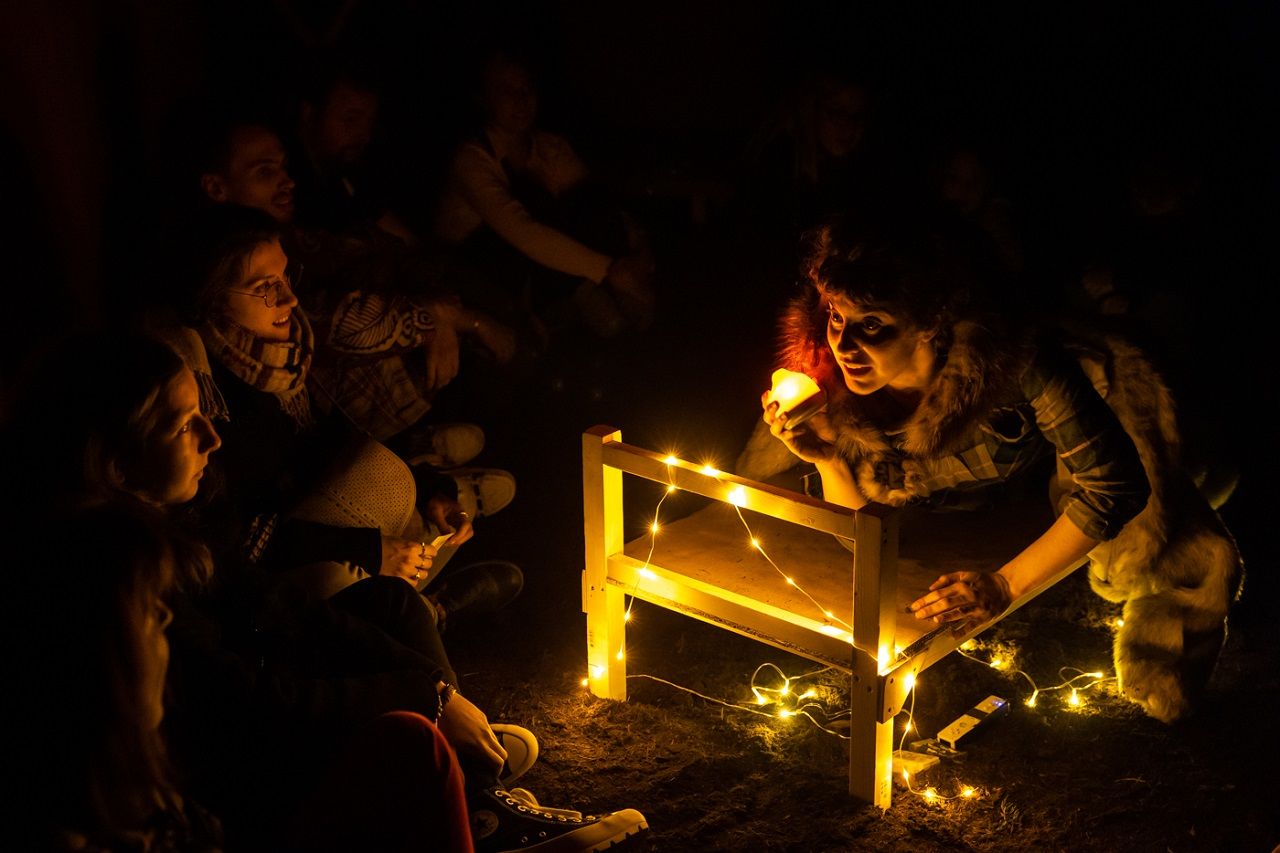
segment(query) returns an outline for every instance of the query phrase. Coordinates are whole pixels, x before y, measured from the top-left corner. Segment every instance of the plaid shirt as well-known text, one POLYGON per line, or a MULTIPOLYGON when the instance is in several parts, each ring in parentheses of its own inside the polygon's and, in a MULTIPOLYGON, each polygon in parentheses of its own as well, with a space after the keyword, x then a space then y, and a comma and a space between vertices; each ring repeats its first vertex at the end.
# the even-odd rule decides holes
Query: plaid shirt
MULTIPOLYGON (((1088 537, 1104 541, 1114 538, 1144 507, 1150 494, 1150 486, 1134 444, 1104 399, 1107 388, 1104 365, 1093 359, 1079 361, 1064 351, 1040 349, 1020 379, 1021 397, 997 408, 972 428, 963 449, 951 455, 925 459, 900 456, 889 465, 899 470, 877 472, 877 477, 899 482, 908 477, 922 484, 929 496, 922 501, 937 506, 963 505, 975 491, 1011 481, 1036 468, 1053 451, 1072 476, 1074 488, 1065 498, 1061 509, 1088 537)), ((902 434, 890 434, 896 445, 902 434)))

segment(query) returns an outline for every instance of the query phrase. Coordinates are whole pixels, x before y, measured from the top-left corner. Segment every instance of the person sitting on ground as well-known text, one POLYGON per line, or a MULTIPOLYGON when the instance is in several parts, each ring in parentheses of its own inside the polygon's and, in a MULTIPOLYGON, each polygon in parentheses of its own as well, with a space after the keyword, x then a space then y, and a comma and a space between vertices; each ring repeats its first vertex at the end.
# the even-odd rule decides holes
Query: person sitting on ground
POLYGON ((294 183, 285 147, 279 135, 263 120, 228 108, 210 110, 201 124, 199 154, 187 178, 198 182, 201 202, 237 204, 262 210, 282 226, 285 249, 308 274, 297 294, 316 323, 320 342, 315 372, 353 423, 379 441, 394 441, 412 456, 431 456, 440 467, 457 467, 471 461, 484 447, 483 429, 475 424, 435 423, 428 417, 436 396, 457 377, 472 350, 502 366, 515 358, 515 333, 489 315, 462 305, 457 296, 441 283, 448 272, 393 237, 377 234, 375 229, 343 234, 295 223, 294 183))
POLYGON ((25 534, 12 555, 25 570, 15 573, 10 588, 24 603, 5 619, 5 637, 16 649, 56 629, 57 639, 43 644, 39 654, 15 655, 8 665, 5 740, 8 821, 7 842, 12 848, 31 851, 142 850, 173 853, 221 850, 223 838, 222 822, 177 787, 160 729, 164 713, 163 697, 168 650, 164 632, 172 615, 164 600, 173 579, 172 555, 155 522, 141 513, 108 506, 53 512, 52 505, 30 506, 20 514, 25 534), (48 541, 93 558, 51 566, 48 541))
MULTIPOLYGON (((180 753, 193 760, 184 768, 225 812, 239 848, 296 850, 411 849, 439 842, 463 850, 467 824, 454 756, 438 733, 459 750, 472 815, 483 828, 478 849, 522 849, 520 838, 559 838, 564 850, 578 850, 643 829, 643 817, 630 810, 590 819, 564 810, 543 810, 529 791, 509 787, 537 759, 537 739, 519 726, 494 725, 456 690, 457 680, 421 598, 397 578, 369 578, 285 621, 255 609, 252 619, 237 611, 246 601, 229 597, 224 565, 212 574, 196 564, 207 552, 189 540, 174 540, 172 552, 182 555, 173 629, 175 672, 171 680, 180 753)), ((78 494, 166 508, 173 515, 196 494, 219 440, 212 422, 200 411, 196 380, 177 355, 148 337, 129 333, 103 333, 71 338, 43 365, 21 410, 27 416, 5 434, 24 446, 29 458, 66 460, 54 475, 39 481, 49 494, 78 494), (77 367, 85 374, 87 400, 50 390, 77 367), (83 405, 89 416, 76 418, 69 409, 83 405)))
POLYGON ((640 228, 593 187, 586 167, 566 139, 538 127, 538 94, 528 65, 510 51, 494 50, 482 64, 477 97, 483 116, 473 137, 458 148, 448 175, 435 224, 435 235, 481 269, 492 286, 487 296, 500 317, 533 311, 526 317, 554 332, 557 323, 580 322, 601 337, 613 337, 628 329, 644 329, 652 319, 654 259, 640 228), (578 316, 567 321, 555 319, 568 309, 578 316))
POLYGON ((1196 707, 1224 640, 1229 606, 1239 593, 1243 564, 1233 539, 1184 466, 1173 397, 1144 354, 1119 337, 1091 337, 1087 330, 1018 330, 1016 320, 980 310, 980 282, 972 281, 962 256, 924 224, 852 219, 835 220, 817 231, 808 265, 808 286, 785 315, 783 366, 813 375, 830 397, 825 411, 793 427, 766 392, 764 422, 796 457, 817 467, 825 499, 857 510, 869 502, 967 507, 990 499, 996 488, 1024 484, 1056 453, 1058 470, 1050 492, 1057 518, 1044 534, 994 573, 957 572, 943 575, 910 608, 916 617, 967 629, 996 618, 1023 594, 1088 556, 1091 587, 1107 600, 1124 602, 1123 625, 1115 637, 1114 658, 1120 691, 1155 718, 1171 723, 1196 707))
POLYGON ((792 252, 802 234, 836 213, 874 203, 907 188, 901 170, 883 137, 878 90, 867 71, 835 62, 821 61, 804 72, 775 107, 775 113, 757 130, 747 144, 743 159, 742 200, 752 230, 768 241, 783 240, 782 250, 792 252))
MULTIPOLYGON (((278 225, 258 211, 229 204, 210 208, 192 237, 187 258, 191 291, 178 296, 181 317, 200 333, 229 417, 224 428, 225 448, 218 466, 225 472, 229 529, 222 542, 261 563, 290 571, 292 581, 324 598, 359 578, 376 574, 400 576, 423 589, 440 577, 436 540, 447 535, 449 546, 461 546, 473 536, 473 518, 499 511, 513 496, 515 479, 505 472, 444 473, 425 465, 408 466, 384 446, 357 433, 338 408, 325 409, 324 389, 310 374, 314 345, 309 320, 292 292, 278 225)), ((476 565, 470 574, 477 584, 485 577, 500 578, 494 589, 510 601, 523 585, 518 568, 502 560, 476 565)), ((455 572, 450 585, 462 585, 455 572)))

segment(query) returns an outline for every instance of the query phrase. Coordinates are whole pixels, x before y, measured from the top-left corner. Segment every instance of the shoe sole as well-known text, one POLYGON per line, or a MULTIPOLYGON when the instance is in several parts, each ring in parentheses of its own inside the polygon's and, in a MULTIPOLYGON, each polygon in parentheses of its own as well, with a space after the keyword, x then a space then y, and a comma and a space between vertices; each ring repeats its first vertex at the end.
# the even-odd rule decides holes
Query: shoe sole
POLYGON ((491 728, 504 748, 508 750, 508 758, 503 767, 504 773, 499 776, 499 784, 508 788, 517 780, 524 776, 536 763, 539 753, 538 741, 527 729, 509 724, 492 724, 491 728), (513 764, 512 757, 516 758, 513 764))

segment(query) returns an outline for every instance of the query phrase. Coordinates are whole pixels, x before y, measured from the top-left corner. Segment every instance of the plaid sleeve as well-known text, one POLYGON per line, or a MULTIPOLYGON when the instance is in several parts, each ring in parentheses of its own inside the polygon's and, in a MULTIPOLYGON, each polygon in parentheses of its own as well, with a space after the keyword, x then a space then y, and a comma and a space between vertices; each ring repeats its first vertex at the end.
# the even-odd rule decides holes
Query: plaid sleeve
POLYGON ((1035 410, 1038 429, 1054 445, 1059 458, 1071 474, 1075 487, 1066 497, 1063 512, 1088 536, 1102 541, 1113 539, 1128 522, 1143 510, 1150 495, 1150 486, 1135 445, 1103 398, 1091 383, 1077 361, 1060 347, 1042 347, 1022 378, 1023 389, 1035 410))

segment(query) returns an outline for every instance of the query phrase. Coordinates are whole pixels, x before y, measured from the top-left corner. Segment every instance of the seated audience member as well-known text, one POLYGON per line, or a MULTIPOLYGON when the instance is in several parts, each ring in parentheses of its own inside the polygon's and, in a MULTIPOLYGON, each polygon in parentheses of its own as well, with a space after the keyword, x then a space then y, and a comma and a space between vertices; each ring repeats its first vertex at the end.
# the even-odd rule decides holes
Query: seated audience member
POLYGON ((483 64, 477 97, 482 115, 472 137, 458 148, 449 171, 436 222, 435 235, 482 271, 491 286, 486 297, 500 314, 533 311, 532 320, 552 330, 566 322, 582 323, 599 336, 612 337, 628 329, 647 327, 654 307, 653 259, 640 228, 593 187, 587 168, 566 139, 538 127, 538 95, 528 66, 509 53, 494 50, 483 64))
POLYGON ((406 243, 416 242, 417 236, 387 206, 385 199, 378 196, 375 182, 370 180, 364 155, 374 141, 381 105, 379 86, 372 74, 337 60, 324 59, 318 63, 320 69, 312 78, 298 105, 296 137, 293 141, 296 177, 302 220, 306 226, 342 233, 371 223, 406 243))
POLYGON ((91 509, 55 512, 45 505, 23 513, 25 538, 13 554, 25 566, 12 580, 24 603, 5 619, 5 635, 12 647, 27 646, 29 652, 12 657, 6 681, 5 771, 7 776, 8 844, 25 851, 139 850, 158 851, 215 851, 222 848, 222 823, 176 787, 161 732, 168 647, 164 633, 172 615, 164 600, 173 580, 172 555, 156 521, 141 512, 103 505, 91 509), (54 539, 71 553, 92 554, 93 558, 46 566, 64 552, 47 550, 54 539), (57 631, 34 655, 29 648, 52 629, 57 631))
POLYGON ((870 199, 882 197, 890 180, 877 135, 873 89, 863 74, 826 65, 809 71, 778 105, 775 115, 758 130, 746 149, 743 196, 752 222, 791 246, 802 233, 832 214, 866 204, 870 199))
MULTIPOLYGON (((461 545, 471 538, 473 517, 493 512, 475 481, 418 464, 411 469, 382 445, 355 432, 340 410, 324 408, 323 388, 313 385, 310 370, 315 351, 310 324, 291 289, 279 226, 259 211, 229 205, 213 207, 195 228, 187 253, 191 291, 178 297, 181 317, 199 332, 228 414, 220 463, 226 482, 227 531, 215 544, 235 550, 240 557, 291 572, 293 581, 324 598, 358 578, 376 574, 399 576, 424 589, 439 573, 431 571, 437 547, 426 540, 449 533, 449 546, 461 545)), ((522 585, 518 569, 510 563, 496 562, 474 566, 472 577, 501 575, 500 590, 513 597, 522 585)))
POLYGON ((300 226, 294 221, 294 183, 284 144, 272 128, 254 118, 216 115, 202 131, 206 150, 195 169, 203 198, 216 203, 237 204, 262 210, 282 225, 285 250, 308 274, 297 295, 318 326, 319 345, 315 374, 353 423, 381 442, 396 438, 410 455, 430 456, 441 467, 456 467, 471 461, 483 449, 484 432, 474 424, 432 423, 429 414, 436 395, 457 376, 470 347, 501 365, 513 359, 515 343, 512 331, 487 314, 463 306, 454 294, 438 283, 445 274, 397 240, 373 229, 340 233, 300 226))
POLYGON ((990 156, 984 155, 976 146, 956 145, 947 150, 940 159, 937 188, 941 199, 980 231, 989 244, 1004 273, 1011 277, 1019 276, 1023 269, 1023 251, 1014 204, 997 183, 990 156))
MULTIPOLYGON (((595 818, 537 807, 533 794, 509 785, 532 765, 538 749, 531 733, 516 726, 489 726, 484 714, 456 691, 457 680, 420 597, 396 578, 369 578, 290 617, 278 607, 247 611, 223 565, 210 577, 201 547, 184 538, 171 545, 181 587, 174 597, 174 728, 189 779, 226 820, 237 849, 412 850, 438 844, 466 850, 466 817, 454 754, 439 736, 442 732, 461 757, 479 850, 521 849, 529 838, 559 838, 563 850, 579 850, 644 829, 643 817, 631 810, 595 818)), ((27 416, 5 434, 20 439, 32 458, 61 457, 63 466, 42 482, 50 494, 86 494, 179 511, 199 490, 209 458, 221 444, 211 421, 201 412, 195 378, 176 355, 151 339, 130 333, 72 338, 40 370, 22 410, 27 416), (69 375, 79 365, 87 383, 85 399, 54 392, 55 380, 69 375), (72 417, 84 405, 89 416, 72 417)))

